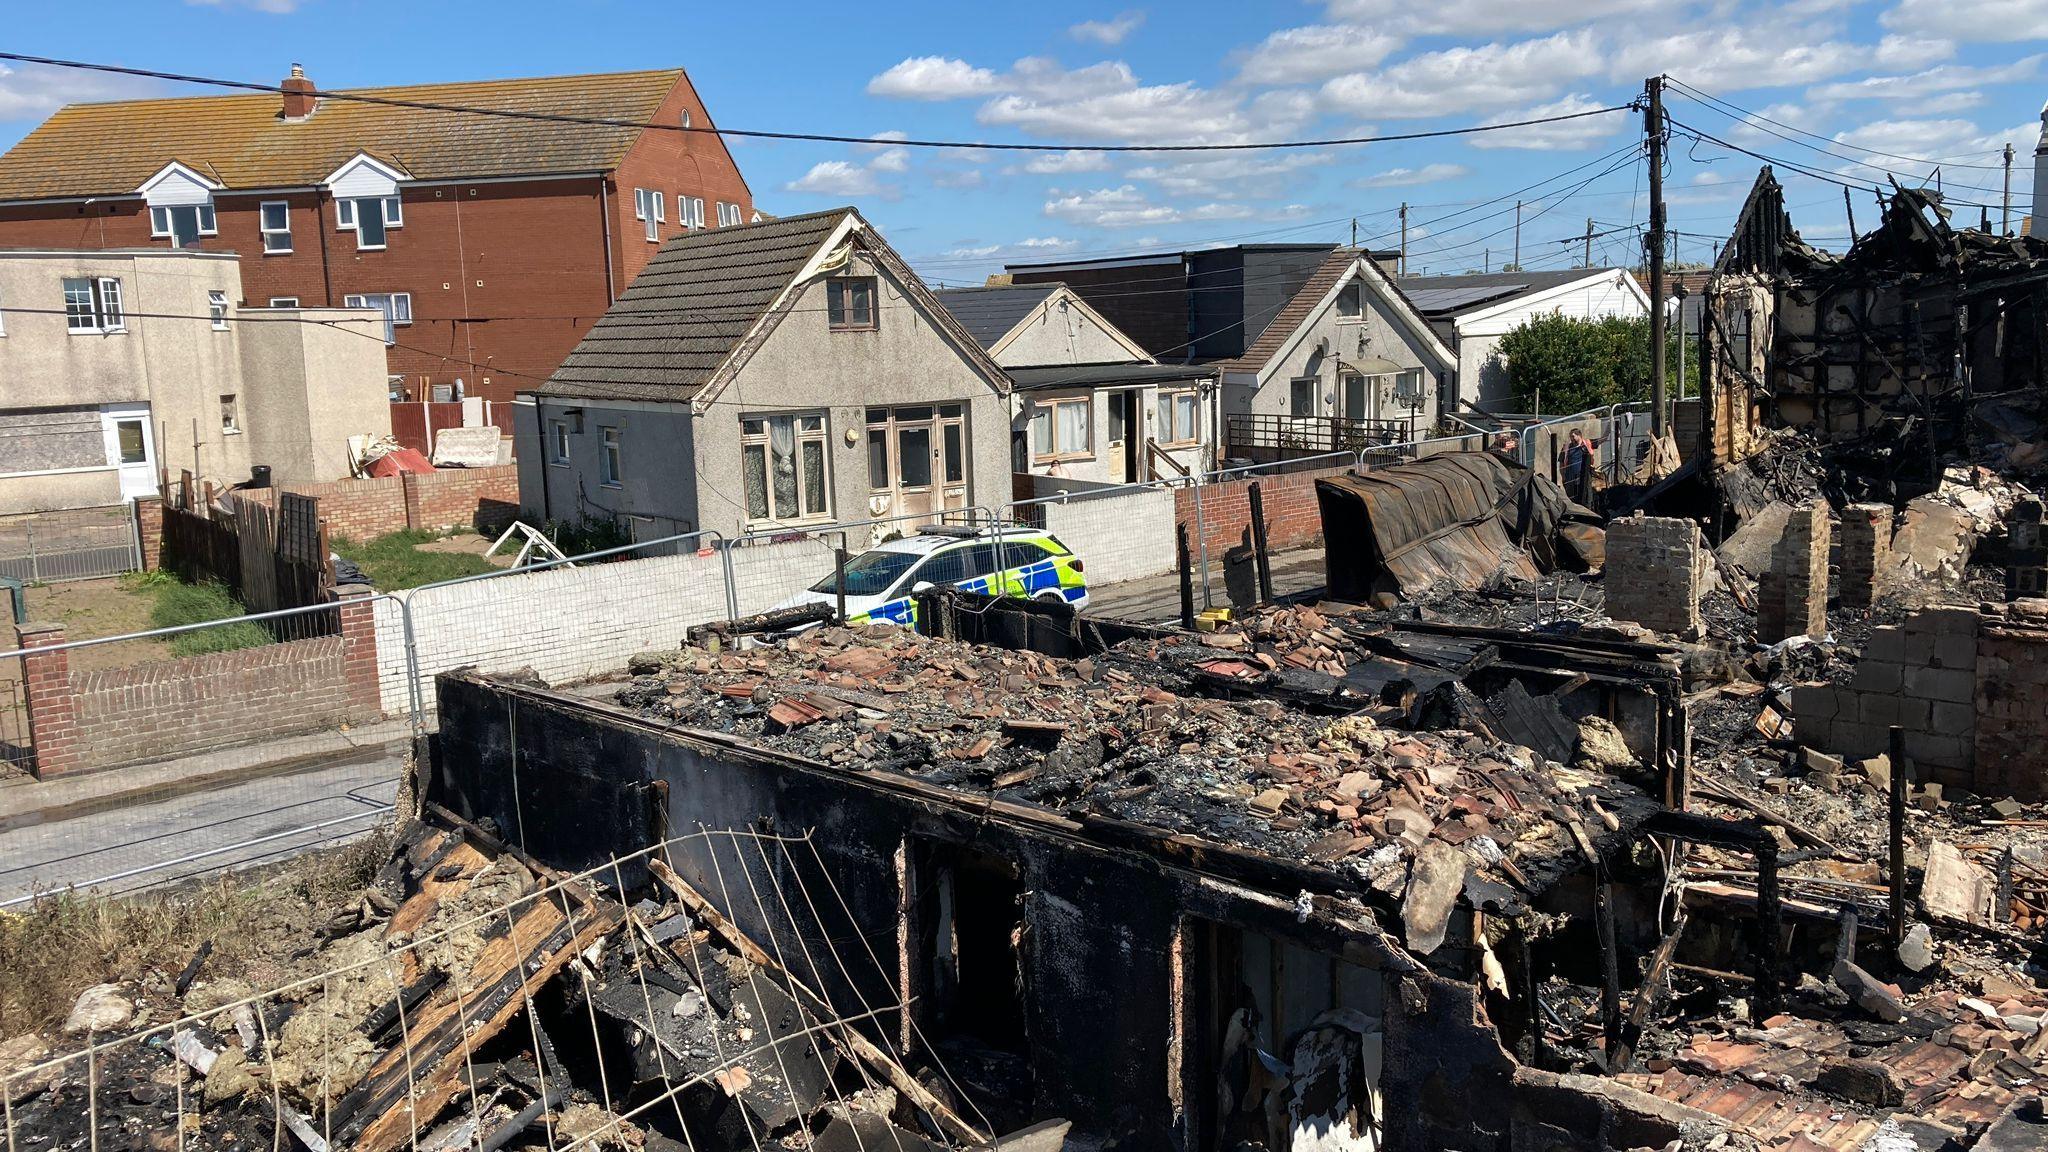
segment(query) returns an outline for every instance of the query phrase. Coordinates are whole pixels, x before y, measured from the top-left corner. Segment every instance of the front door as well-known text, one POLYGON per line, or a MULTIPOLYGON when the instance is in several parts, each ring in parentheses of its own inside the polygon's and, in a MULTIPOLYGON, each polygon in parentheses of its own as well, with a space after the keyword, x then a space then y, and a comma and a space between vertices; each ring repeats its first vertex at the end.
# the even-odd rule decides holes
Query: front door
POLYGON ((154 495, 158 492, 158 477, 148 405, 109 405, 100 410, 108 462, 117 469, 122 497, 127 500, 154 495))
POLYGON ((866 410, 870 457, 871 509, 880 517, 914 517, 967 507, 969 487, 964 404, 875 407, 866 410))
POLYGON ((1126 483, 1136 478, 1128 466, 1128 447, 1134 444, 1139 431, 1134 426, 1126 402, 1132 392, 1109 392, 1107 396, 1107 437, 1105 461, 1108 473, 1107 479, 1113 483, 1126 483))

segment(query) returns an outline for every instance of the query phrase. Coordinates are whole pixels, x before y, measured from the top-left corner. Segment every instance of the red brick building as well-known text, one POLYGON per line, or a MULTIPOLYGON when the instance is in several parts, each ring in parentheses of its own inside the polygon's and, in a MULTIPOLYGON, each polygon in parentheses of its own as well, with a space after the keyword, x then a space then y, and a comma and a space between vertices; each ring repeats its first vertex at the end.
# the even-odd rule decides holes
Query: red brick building
MULTIPOLYGON (((709 127, 713 122, 682 69, 658 71, 321 92, 295 66, 282 94, 231 95, 74 105, 59 110, 0 159, 0 246, 50 248, 188 247, 240 253, 247 305, 370 306, 385 309, 394 393, 408 399, 450 399, 459 380, 464 394, 501 402, 544 381, 670 235, 753 219, 752 194, 719 135, 662 128, 709 127), (563 115, 607 123, 515 118, 476 110, 563 115), (421 108, 352 100, 349 96, 437 105, 421 108)), ((46 307, 64 306, 54 283, 46 307)))

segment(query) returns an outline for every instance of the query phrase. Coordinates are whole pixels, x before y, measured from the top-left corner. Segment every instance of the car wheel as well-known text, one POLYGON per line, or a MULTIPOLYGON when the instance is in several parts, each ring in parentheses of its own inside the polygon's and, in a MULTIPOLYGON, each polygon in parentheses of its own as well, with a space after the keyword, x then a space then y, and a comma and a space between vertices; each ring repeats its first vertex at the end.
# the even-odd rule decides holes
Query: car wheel
POLYGON ((1054 590, 1043 590, 1031 597, 1036 600, 1064 603, 1066 599, 1061 592, 1054 590))

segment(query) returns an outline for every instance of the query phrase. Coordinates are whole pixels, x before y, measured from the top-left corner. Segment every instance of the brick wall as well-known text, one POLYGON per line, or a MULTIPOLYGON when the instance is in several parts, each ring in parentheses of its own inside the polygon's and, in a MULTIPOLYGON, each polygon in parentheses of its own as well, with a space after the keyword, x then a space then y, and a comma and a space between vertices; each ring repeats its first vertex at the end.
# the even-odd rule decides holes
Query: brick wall
POLYGON ((1893 511, 1889 505, 1864 503, 1847 506, 1843 513, 1840 547, 1840 601, 1845 608, 1870 608, 1882 592, 1882 580, 1891 566, 1889 554, 1893 511))
MULTIPOLYGON (((380 717, 374 602, 350 593, 341 601, 342 635, 75 673, 68 668, 68 650, 31 652, 23 657, 27 670, 27 704, 37 777, 44 779, 86 769, 116 767, 221 748, 380 717)), ((65 642, 60 625, 22 625, 17 632, 23 649, 46 649, 65 642)))
POLYGON ((1901 626, 1874 627, 1850 682, 1796 685, 1791 693, 1796 737, 1801 744, 1834 753, 1863 757, 1887 752, 1889 727, 1905 729, 1905 751, 1920 778, 1961 787, 1975 787, 1978 673, 1979 613, 1973 608, 1941 607, 1916 612, 1901 626))
POLYGON ((2007 794, 2026 801, 2048 800, 2048 634, 2048 600, 2036 598, 2002 606, 1982 622, 1978 633, 1974 744, 1977 791, 1990 795, 2007 794))
POLYGON ((1772 550, 1771 567, 1758 578, 1758 641, 1772 644, 1795 635, 1821 636, 1827 633, 1828 557, 1831 544, 1831 523, 1826 502, 1820 500, 1791 509, 1782 534, 1772 550))
POLYGON ((146 571, 156 570, 160 565, 161 556, 164 512, 161 499, 157 497, 140 497, 133 502, 133 513, 136 523, 137 538, 140 542, 141 552, 141 568, 146 571))
MULTIPOLYGON (((281 489, 320 499, 320 517, 333 535, 361 541, 408 529, 439 529, 467 525, 487 533, 499 532, 518 516, 519 494, 516 464, 472 469, 448 469, 380 478, 354 478, 281 489)), ((242 493, 240 498, 273 501, 278 490, 242 493)))
POLYGON ((1222 551, 1239 544, 1250 523, 1249 489, 1254 482, 1260 485, 1269 549, 1276 551, 1312 545, 1321 540, 1322 526, 1314 485, 1319 478, 1344 474, 1349 465, 1209 484, 1174 489, 1176 523, 1187 525, 1191 549, 1199 552, 1205 541, 1212 559, 1220 557, 1222 551), (1199 527, 1196 500, 1200 501, 1199 527))
POLYGON ((1610 522, 1606 534, 1605 607, 1609 616, 1680 636, 1697 636, 1703 628, 1698 608, 1703 563, 1702 546, 1697 526, 1688 520, 1638 515, 1610 522))

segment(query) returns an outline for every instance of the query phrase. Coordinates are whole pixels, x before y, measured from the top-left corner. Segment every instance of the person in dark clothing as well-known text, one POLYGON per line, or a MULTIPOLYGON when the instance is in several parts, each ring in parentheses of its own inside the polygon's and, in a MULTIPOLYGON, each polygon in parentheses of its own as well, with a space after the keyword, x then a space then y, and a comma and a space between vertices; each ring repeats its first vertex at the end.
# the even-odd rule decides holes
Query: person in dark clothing
POLYGON ((1573 501, 1588 508, 1593 508, 1593 481, 1597 466, 1596 451, 1601 441, 1586 437, 1581 431, 1574 429, 1563 452, 1563 469, 1564 486, 1573 501))

